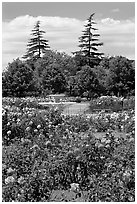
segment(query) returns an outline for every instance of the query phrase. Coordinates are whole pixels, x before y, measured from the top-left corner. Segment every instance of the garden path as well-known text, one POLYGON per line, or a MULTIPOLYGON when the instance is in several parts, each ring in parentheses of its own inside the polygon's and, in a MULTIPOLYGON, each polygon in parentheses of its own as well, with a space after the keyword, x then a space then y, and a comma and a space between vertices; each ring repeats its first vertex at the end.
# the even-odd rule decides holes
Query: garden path
POLYGON ((63 114, 66 115, 73 115, 82 114, 88 109, 90 104, 87 102, 83 103, 77 103, 70 105, 66 106, 63 111, 63 114))

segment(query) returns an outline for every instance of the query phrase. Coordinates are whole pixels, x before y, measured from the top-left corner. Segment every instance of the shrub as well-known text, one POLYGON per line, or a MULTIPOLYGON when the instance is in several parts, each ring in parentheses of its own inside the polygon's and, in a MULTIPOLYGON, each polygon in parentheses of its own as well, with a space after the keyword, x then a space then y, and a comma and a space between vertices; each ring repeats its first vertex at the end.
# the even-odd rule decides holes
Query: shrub
POLYGON ((3 202, 10 202, 12 201, 21 202, 74 201, 93 202, 101 201, 126 202, 135 200, 135 130, 134 132, 135 123, 134 110, 124 111, 118 113, 114 113, 106 115, 102 112, 94 117, 88 117, 83 115, 77 116, 62 116, 59 109, 53 108, 47 111, 28 107, 19 108, 20 101, 13 100, 9 99, 9 104, 15 104, 10 106, 5 99, 6 105, 3 104, 3 133, 2 174, 3 202), (124 137, 115 136, 113 130, 117 130, 119 126, 124 133, 124 137), (96 131, 101 131, 100 137, 97 137, 96 131))
POLYGON ((81 97, 76 97, 75 102, 80 103, 81 103, 81 97))

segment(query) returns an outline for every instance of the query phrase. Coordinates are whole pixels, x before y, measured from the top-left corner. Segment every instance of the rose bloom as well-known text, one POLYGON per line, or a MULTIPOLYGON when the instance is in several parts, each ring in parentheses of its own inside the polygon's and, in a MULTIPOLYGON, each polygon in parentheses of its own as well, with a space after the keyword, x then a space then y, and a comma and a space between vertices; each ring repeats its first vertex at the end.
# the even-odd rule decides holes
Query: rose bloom
POLYGON ((69 185, 71 185, 71 190, 74 191, 79 191, 79 184, 77 183, 73 183, 69 185))
POLYGON ((34 129, 35 134, 37 132, 39 131, 36 129, 34 129))
POLYGON ((29 125, 32 125, 33 123, 33 121, 31 121, 30 120, 29 125))
POLYGON ((10 176, 5 179, 5 184, 7 184, 15 182, 15 178, 12 176, 10 176))
POLYGON ((34 146, 29 149, 40 149, 38 145, 36 144, 34 145, 32 145, 34 146))
POLYGON ((8 132, 7 130, 7 134, 10 135, 11 133, 10 129, 8 132))
POLYGON ((40 129, 41 127, 41 125, 38 125, 37 128, 40 129))
POLYGON ((20 176, 22 177, 18 178, 18 183, 22 184, 24 181, 24 177, 20 176))
POLYGON ((30 127, 28 127, 27 126, 26 131, 30 131, 30 127))
POLYGON ((16 170, 14 170, 10 167, 7 171, 7 173, 12 173, 16 170))

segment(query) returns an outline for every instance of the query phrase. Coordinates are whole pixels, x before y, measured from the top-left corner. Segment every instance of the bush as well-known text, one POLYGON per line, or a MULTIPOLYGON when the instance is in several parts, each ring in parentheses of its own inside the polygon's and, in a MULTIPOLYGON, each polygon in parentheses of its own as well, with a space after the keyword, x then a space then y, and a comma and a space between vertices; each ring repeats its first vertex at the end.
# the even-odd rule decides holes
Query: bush
MULTIPOLYGON (((20 110, 15 99, 14 106, 8 106, 8 102, 5 99, 6 105, 3 104, 3 133, 2 174, 3 202, 9 202, 13 201, 20 202, 75 201, 79 202, 82 201, 94 202, 101 201, 126 202, 135 200, 135 140, 134 123, 135 119, 133 110, 126 111, 105 115, 103 112, 95 117, 79 116, 67 116, 61 115, 60 111, 56 108, 52 108, 48 111, 32 108, 25 107, 20 110), (117 131, 117 127, 121 127, 122 132, 126 131, 123 137, 114 136, 113 129, 117 131), (99 137, 96 136, 96 131, 106 131, 99 137), (130 128, 126 129, 129 123, 130 128), (122 126, 126 128, 122 130, 122 126)), ((10 98, 9 103, 13 105, 13 102, 10 98)))
POLYGON ((82 99, 81 101, 81 97, 76 97, 75 102, 80 103, 81 103, 82 99))
POLYGON ((114 112, 116 112, 124 110, 134 109, 135 107, 135 99, 136 98, 132 97, 128 99, 124 99, 112 96, 103 96, 97 99, 91 100, 90 105, 90 109, 91 111, 95 109, 110 109, 114 112))

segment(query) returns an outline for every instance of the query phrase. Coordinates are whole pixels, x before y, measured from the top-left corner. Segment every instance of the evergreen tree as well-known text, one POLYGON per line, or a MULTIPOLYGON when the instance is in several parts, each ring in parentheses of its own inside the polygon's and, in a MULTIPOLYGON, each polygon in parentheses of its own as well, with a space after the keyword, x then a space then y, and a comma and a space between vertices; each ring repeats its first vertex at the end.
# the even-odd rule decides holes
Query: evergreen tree
POLYGON ((27 51, 25 55, 24 54, 23 58, 36 58, 34 59, 40 58, 42 53, 44 53, 49 47, 50 49, 49 43, 48 45, 48 40, 43 39, 43 33, 44 35, 45 31, 40 30, 40 21, 37 21, 36 25, 35 25, 33 30, 32 31, 31 35, 33 36, 28 42, 27 47, 27 51))
POLYGON ((92 67, 95 65, 97 65, 100 60, 101 56, 102 58, 103 53, 98 52, 98 46, 102 46, 104 44, 101 42, 97 42, 99 41, 98 37, 101 35, 97 33, 93 33, 98 29, 94 27, 95 21, 94 22, 93 17, 95 13, 94 13, 90 15, 90 16, 87 20, 87 24, 85 26, 85 31, 84 29, 83 34, 79 39, 79 47, 81 48, 80 51, 76 52, 74 52, 77 56, 77 54, 85 57, 86 59, 86 64, 92 67))

